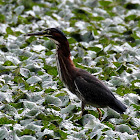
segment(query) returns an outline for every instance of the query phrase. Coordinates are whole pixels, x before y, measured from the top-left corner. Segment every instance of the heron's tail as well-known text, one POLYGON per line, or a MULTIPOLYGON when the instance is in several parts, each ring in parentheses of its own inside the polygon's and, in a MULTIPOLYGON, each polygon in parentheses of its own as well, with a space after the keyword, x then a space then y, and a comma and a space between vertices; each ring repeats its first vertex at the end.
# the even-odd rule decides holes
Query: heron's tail
POLYGON ((122 114, 126 111, 127 107, 117 99, 116 99, 108 106, 113 109, 117 112, 121 114, 122 114))

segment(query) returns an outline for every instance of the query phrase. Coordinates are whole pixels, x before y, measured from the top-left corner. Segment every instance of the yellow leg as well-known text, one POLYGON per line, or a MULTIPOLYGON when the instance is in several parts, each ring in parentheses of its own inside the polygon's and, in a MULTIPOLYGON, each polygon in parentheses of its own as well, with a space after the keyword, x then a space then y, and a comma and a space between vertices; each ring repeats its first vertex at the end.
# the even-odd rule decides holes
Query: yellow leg
POLYGON ((102 113, 100 109, 98 107, 97 110, 99 113, 99 119, 101 122, 102 113))

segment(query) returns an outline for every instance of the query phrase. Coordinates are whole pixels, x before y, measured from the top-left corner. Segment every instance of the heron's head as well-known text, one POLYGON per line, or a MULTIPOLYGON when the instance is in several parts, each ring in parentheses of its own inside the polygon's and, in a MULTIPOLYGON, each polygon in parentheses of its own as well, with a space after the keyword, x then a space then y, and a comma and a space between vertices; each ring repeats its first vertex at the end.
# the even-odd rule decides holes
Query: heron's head
POLYGON ((63 32, 56 28, 50 28, 43 30, 43 31, 32 33, 25 34, 28 36, 44 36, 49 38, 54 41, 55 44, 57 45, 61 44, 61 45, 66 42, 67 42, 67 39, 63 32))

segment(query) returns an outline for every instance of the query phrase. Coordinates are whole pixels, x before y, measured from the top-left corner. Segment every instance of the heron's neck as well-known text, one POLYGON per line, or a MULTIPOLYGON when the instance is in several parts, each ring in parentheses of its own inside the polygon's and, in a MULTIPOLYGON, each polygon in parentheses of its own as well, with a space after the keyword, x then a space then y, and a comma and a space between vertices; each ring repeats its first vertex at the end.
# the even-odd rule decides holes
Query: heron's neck
POLYGON ((56 48, 57 53, 62 55, 68 58, 69 57, 70 59, 70 50, 68 41, 66 40, 67 41, 63 41, 61 44, 61 42, 57 44, 56 45, 56 46, 57 50, 56 48))
POLYGON ((71 61, 70 55, 71 57, 70 52, 70 50, 68 42, 66 43, 64 44, 66 45, 61 45, 61 44, 58 46, 56 47, 58 47, 56 53, 57 67, 59 75, 61 80, 66 84, 68 80, 71 80, 73 73, 73 71, 75 67, 72 60, 71 61))

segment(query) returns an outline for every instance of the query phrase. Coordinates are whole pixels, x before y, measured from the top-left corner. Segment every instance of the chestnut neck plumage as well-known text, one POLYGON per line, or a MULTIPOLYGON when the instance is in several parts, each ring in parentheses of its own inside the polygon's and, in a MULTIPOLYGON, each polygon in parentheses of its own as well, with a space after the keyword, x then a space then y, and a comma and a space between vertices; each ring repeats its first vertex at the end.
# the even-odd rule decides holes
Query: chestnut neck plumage
POLYGON ((63 43, 59 42, 57 43, 55 42, 57 50, 56 48, 56 53, 57 69, 59 74, 60 80, 64 82, 65 86, 69 88, 69 89, 72 87, 69 87, 70 83, 73 82, 74 77, 75 67, 72 60, 71 61, 70 55, 71 57, 70 53, 70 50, 68 41, 67 40, 65 41, 61 42, 63 43))

